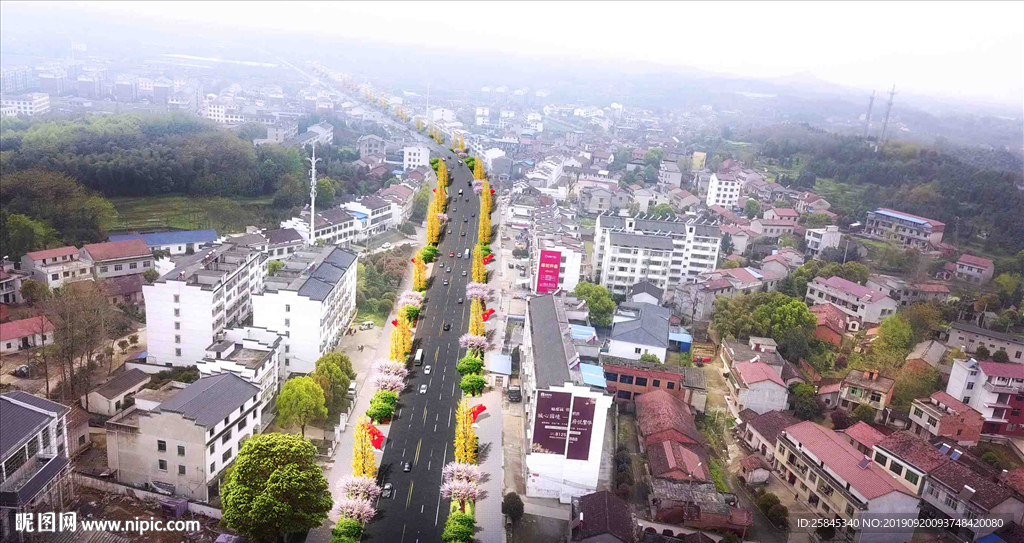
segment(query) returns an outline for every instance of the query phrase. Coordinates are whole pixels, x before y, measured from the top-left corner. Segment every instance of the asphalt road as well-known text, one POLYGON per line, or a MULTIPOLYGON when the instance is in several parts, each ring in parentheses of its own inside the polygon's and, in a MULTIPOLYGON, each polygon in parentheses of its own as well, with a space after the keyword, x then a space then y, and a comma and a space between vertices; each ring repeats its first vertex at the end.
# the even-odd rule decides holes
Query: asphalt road
POLYGON ((440 542, 449 502, 440 498, 442 466, 453 460, 454 416, 462 391, 458 388, 460 377, 455 368, 462 353, 457 339, 468 330, 470 304, 465 299, 465 286, 471 279, 471 260, 460 257, 477 242, 479 199, 471 190, 472 172, 464 165, 459 165, 456 156, 448 161, 451 180, 449 187, 450 201, 447 212, 449 218, 426 293, 427 300, 414 338, 413 358, 417 349, 423 349, 423 366, 415 366, 409 361, 410 373, 408 389, 399 397, 398 408, 385 443, 379 473, 380 484, 392 483, 392 497, 379 499, 377 517, 367 525, 362 539, 384 543, 440 542), (402 472, 405 461, 412 464, 411 472, 402 472), (451 274, 441 269, 441 264, 451 265, 451 274), (419 393, 422 384, 427 384, 426 394, 419 393), (443 331, 444 323, 451 323, 451 330, 443 331), (425 370, 428 365, 432 369, 429 375, 425 370))

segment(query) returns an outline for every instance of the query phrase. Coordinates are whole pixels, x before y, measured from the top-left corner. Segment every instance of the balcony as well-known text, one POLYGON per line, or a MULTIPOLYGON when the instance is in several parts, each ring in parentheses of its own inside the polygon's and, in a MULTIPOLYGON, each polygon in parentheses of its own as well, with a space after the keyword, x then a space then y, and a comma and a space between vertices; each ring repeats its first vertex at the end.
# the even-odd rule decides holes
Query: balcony
POLYGON ((1002 393, 1015 395, 1022 393, 1022 386, 999 385, 991 382, 987 382, 982 385, 983 389, 989 392, 1000 394, 1002 393))

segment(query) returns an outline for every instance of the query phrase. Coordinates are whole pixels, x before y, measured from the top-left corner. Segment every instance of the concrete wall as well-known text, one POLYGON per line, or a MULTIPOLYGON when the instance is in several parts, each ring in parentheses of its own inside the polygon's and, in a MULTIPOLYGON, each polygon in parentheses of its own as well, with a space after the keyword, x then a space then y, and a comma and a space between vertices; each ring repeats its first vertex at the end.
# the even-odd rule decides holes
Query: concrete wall
MULTIPOLYGON (((122 485, 111 481, 99 479, 79 473, 75 473, 75 482, 85 487, 92 488, 103 492, 131 496, 145 500, 159 500, 168 497, 163 495, 122 485)), ((217 508, 190 501, 188 503, 188 510, 193 513, 206 516, 217 519, 222 518, 222 511, 217 508)))

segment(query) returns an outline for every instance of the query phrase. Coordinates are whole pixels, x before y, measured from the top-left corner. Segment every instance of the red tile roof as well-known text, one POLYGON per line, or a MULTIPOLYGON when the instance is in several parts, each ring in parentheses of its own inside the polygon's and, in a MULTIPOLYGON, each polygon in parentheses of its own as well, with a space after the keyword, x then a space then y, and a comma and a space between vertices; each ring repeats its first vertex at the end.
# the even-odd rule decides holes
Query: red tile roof
POLYGON ((873 448, 876 444, 884 440, 886 436, 868 424, 862 421, 858 421, 857 423, 842 431, 844 433, 869 449, 873 448))
POLYGON ((805 421, 785 429, 786 433, 801 444, 806 449, 866 498, 870 500, 895 492, 912 495, 910 491, 897 481, 885 469, 870 461, 866 467, 860 468, 864 455, 846 440, 835 432, 809 421, 805 421))
POLYGON ((838 393, 841 389, 842 381, 838 382, 835 382, 823 385, 819 387, 818 394, 821 395, 834 393, 838 393))
POLYGON ((610 534, 625 543, 632 543, 636 541, 633 525, 635 524, 628 503, 607 491, 600 491, 579 497, 579 511, 583 518, 582 522, 572 530, 572 538, 577 541, 605 534, 610 534))
POLYGON ((775 208, 771 210, 781 217, 799 217, 799 213, 795 209, 789 208, 775 208))
POLYGON ((662 477, 677 469, 682 475, 683 480, 709 481, 710 477, 706 465, 695 452, 681 443, 673 440, 665 440, 659 444, 655 444, 649 447, 648 452, 649 465, 652 473, 655 477, 662 477))
POLYGON ((980 507, 987 512, 1012 497, 1013 493, 1010 487, 999 484, 961 464, 954 461, 949 461, 930 472, 930 478, 957 492, 962 492, 967 485, 975 491, 967 501, 980 507))
POLYGON ((759 434, 763 438, 775 446, 777 442, 778 435, 784 429, 800 422, 799 420, 792 416, 781 411, 769 411, 759 415, 755 412, 745 408, 740 414, 742 421, 759 434))
POLYGON ((830 287, 852 295, 858 298, 863 298, 870 301, 874 301, 879 300, 885 297, 882 293, 876 292, 869 288, 838 276, 834 276, 826 279, 819 277, 815 277, 813 282, 817 284, 823 284, 830 287))
POLYGON ((646 437, 667 430, 675 430, 696 442, 700 442, 702 438, 696 427, 692 414, 686 402, 671 395, 663 390, 656 390, 641 395, 635 399, 638 425, 642 435, 646 437))
POLYGON ((769 470, 771 469, 771 465, 763 455, 759 452, 747 456, 742 459, 740 463, 744 471, 750 471, 759 468, 769 470))
POLYGON ((818 304, 811 307, 810 312, 816 316, 818 326, 825 326, 830 329, 841 335, 846 333, 847 329, 847 316, 836 305, 829 303, 824 304, 818 304))
POLYGON ((877 446, 884 449, 899 458, 903 461, 912 465, 916 468, 927 473, 951 460, 925 440, 908 431, 899 431, 891 434, 879 442, 877 446))
POLYGON ((989 376, 1015 378, 1024 379, 1024 364, 1006 363, 1001 363, 989 361, 979 361, 978 363, 985 375, 989 376))
POLYGON ((958 258, 958 263, 961 263, 977 267, 984 268, 992 267, 994 265, 993 261, 989 259, 968 254, 963 254, 958 258))
POLYGON ((765 381, 770 381, 784 388, 786 385, 772 367, 763 362, 738 362, 733 365, 733 370, 743 382, 744 384, 749 385, 765 381))
POLYGON ((44 331, 53 331, 53 326, 49 320, 44 316, 41 316, 4 323, 0 323, 0 341, 6 341, 29 336, 39 333, 41 321, 44 331))
POLYGON ((946 406, 954 415, 958 415, 962 413, 973 411, 973 409, 967 405, 943 391, 937 391, 929 397, 946 406))
POLYGON ((138 238, 128 240, 85 245, 83 249, 93 261, 102 261, 126 258, 139 257, 151 255, 152 253, 143 240, 138 238))
POLYGON ((77 254, 79 251, 76 247, 70 246, 31 252, 27 253, 27 256, 32 260, 40 260, 77 254))

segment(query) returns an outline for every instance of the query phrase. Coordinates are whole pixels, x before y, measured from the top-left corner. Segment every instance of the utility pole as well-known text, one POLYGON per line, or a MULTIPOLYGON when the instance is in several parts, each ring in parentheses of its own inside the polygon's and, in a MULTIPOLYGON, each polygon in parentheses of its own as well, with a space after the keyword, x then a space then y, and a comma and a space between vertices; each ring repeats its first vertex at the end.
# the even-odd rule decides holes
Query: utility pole
POLYGON ((870 127, 872 115, 873 103, 875 99, 875 91, 872 91, 872 94, 869 100, 869 104, 867 110, 863 136, 866 139, 868 135, 870 127))
POLYGON ((893 104, 894 96, 897 94, 895 90, 895 86, 894 84, 889 94, 889 98, 887 103, 884 121, 881 134, 879 140, 879 144, 884 144, 886 139, 888 124, 890 120, 891 109, 893 104))
POLYGON ((317 186, 316 169, 316 165, 319 160, 315 156, 315 142, 313 142, 312 158, 307 157, 306 160, 311 164, 310 177, 310 197, 311 201, 310 208, 309 234, 308 245, 315 245, 315 203, 317 186))

